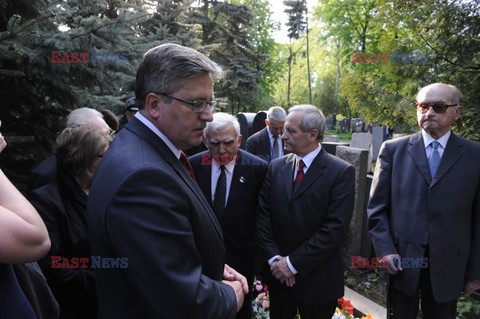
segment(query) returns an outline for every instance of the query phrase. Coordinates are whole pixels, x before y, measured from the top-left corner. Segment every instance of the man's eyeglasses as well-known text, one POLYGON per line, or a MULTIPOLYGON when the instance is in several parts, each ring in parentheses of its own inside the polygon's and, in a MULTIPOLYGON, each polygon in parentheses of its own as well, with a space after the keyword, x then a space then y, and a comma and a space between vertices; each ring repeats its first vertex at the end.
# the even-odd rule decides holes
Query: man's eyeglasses
POLYGON ((204 111, 207 106, 209 106, 212 112, 213 112, 217 104, 217 101, 212 101, 208 102, 203 100, 195 101, 189 101, 182 99, 169 95, 162 93, 155 93, 184 103, 185 103, 190 105, 192 109, 193 112, 200 113, 204 111))
POLYGON ((441 103, 417 103, 416 106, 417 110, 421 112, 422 113, 426 113, 429 109, 431 106, 435 112, 438 113, 444 113, 448 107, 453 107, 458 105, 459 104, 454 104, 450 105, 443 103, 439 102, 441 103))

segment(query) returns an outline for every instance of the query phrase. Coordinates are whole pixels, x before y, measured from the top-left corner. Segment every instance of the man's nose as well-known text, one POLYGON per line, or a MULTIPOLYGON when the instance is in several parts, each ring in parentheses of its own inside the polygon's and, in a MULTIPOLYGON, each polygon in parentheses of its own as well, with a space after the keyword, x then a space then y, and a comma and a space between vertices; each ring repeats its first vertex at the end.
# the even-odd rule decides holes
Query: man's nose
POLYGON ((211 108, 210 107, 206 107, 200 114, 199 118, 204 121, 208 122, 212 122, 213 120, 213 113, 211 108))
POLYGON ((429 117, 433 116, 433 115, 437 114, 434 110, 432 106, 429 106, 429 107, 426 113, 425 114, 429 117))
POLYGON ((220 143, 219 148, 219 150, 220 154, 224 154, 225 152, 225 147, 223 143, 220 143))

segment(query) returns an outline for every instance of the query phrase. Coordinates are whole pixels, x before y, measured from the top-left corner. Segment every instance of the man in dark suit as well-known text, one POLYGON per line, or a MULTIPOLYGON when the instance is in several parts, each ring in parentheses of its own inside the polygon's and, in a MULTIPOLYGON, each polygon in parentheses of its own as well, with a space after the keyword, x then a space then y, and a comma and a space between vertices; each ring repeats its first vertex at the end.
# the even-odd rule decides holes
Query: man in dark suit
POLYGON ((465 288, 468 293, 480 288, 480 165, 480 144, 457 136, 451 132, 451 126, 460 117, 462 109, 460 104, 461 92, 454 86, 441 83, 436 83, 422 88, 417 95, 417 118, 421 131, 413 135, 385 142, 382 147, 378 158, 368 207, 369 227, 376 253, 385 263, 392 278, 393 286, 388 289, 388 307, 393 309, 394 317, 403 319, 416 318, 420 298, 424 318, 455 318, 457 300, 465 288), (424 269, 402 267, 401 258, 428 258, 428 267, 424 269))
POLYGON ((137 72, 136 83, 136 98, 144 101, 135 116, 116 137, 97 169, 90 192, 87 210, 87 216, 93 255, 105 258, 128 258, 128 267, 124 269, 96 269, 96 275, 99 309, 99 318, 215 318, 220 319, 233 318, 242 305, 244 294, 248 292, 248 286, 245 278, 230 267, 224 264, 225 254, 222 230, 213 212, 194 179, 192 167, 181 150, 199 144, 206 124, 212 120, 212 112, 215 105, 213 89, 214 77, 219 75, 221 69, 213 62, 195 50, 174 44, 163 44, 150 50, 145 54, 137 72))
POLYGON ((255 155, 269 162, 273 159, 284 155, 284 146, 281 137, 284 127, 286 117, 286 113, 284 109, 275 105, 269 109, 267 113, 267 119, 265 119, 266 127, 253 135, 247 139, 246 148, 247 152, 255 155))
MULTIPOLYGON (((207 125, 205 132, 207 144, 209 151, 197 154, 189 159, 194 169, 195 175, 205 197, 214 210, 223 230, 226 249, 226 263, 231 266, 247 278, 249 287, 253 287, 253 280, 258 261, 258 242, 256 234, 256 212, 258 200, 258 195, 266 173, 268 163, 259 158, 239 149, 242 139, 240 132, 240 126, 237 119, 233 116, 225 113, 215 113, 213 121, 207 125)), ((236 319, 248 319, 252 317, 251 299, 249 293, 245 299, 244 305, 237 315, 236 319)))
POLYGON ((335 310, 337 299, 344 294, 343 262, 341 244, 351 219, 354 201, 354 168, 345 162, 327 153, 319 143, 323 137, 326 121, 322 111, 311 105, 298 105, 291 108, 285 122, 285 130, 282 137, 285 144, 285 150, 293 153, 271 162, 260 193, 257 220, 258 235, 265 259, 265 265, 270 269, 263 273, 270 289, 270 319, 292 319, 299 310, 302 319, 320 319, 331 318, 335 310))

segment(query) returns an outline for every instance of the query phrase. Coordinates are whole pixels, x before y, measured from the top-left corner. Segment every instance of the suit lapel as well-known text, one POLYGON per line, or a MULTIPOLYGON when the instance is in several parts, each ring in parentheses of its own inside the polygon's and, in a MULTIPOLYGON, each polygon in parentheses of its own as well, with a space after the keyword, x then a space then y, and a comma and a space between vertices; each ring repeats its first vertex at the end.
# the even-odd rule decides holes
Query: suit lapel
POLYGON ((448 171, 463 154, 463 144, 461 140, 456 136, 452 133, 447 144, 447 146, 443 153, 439 167, 435 178, 432 182, 431 187, 433 187, 448 171))
POLYGON ((266 156, 271 156, 270 147, 270 141, 268 131, 268 127, 265 127, 263 130, 263 138, 261 139, 261 143, 262 143, 261 147, 263 151, 266 156))
POLYGON ((205 198, 198 184, 192 180, 185 169, 180 162, 160 137, 159 137, 139 120, 134 117, 127 125, 125 128, 147 141, 151 145, 153 146, 162 157, 173 169, 193 193, 201 203, 219 235, 223 239, 223 234, 217 219, 212 210, 211 207, 205 198))
POLYGON ((319 179, 323 175, 324 169, 326 166, 326 155, 325 150, 322 149, 318 155, 316 156, 311 165, 308 169, 302 180, 299 184, 297 188, 295 189, 291 199, 292 201, 298 197, 310 187, 312 183, 319 179))
POLYGON ((197 181, 202 191, 205 196, 207 201, 211 207, 213 207, 212 198, 211 184, 212 176, 211 178, 212 170, 212 165, 201 165, 199 170, 196 172, 198 172, 197 181))
POLYGON ((425 148, 421 132, 418 132, 410 138, 408 147, 408 151, 417 168, 429 185, 431 182, 431 176, 427 158, 426 155, 425 148))
POLYGON ((285 157, 285 162, 281 165, 283 165, 280 171, 281 172, 286 172, 283 177, 283 182, 285 193, 287 197, 289 202, 291 201, 293 190, 293 181, 294 172, 296 168, 296 158, 295 154, 291 154, 285 157))
POLYGON ((232 202, 236 203, 238 199, 244 192, 245 181, 247 180, 248 176, 246 176, 246 172, 245 167, 241 165, 242 161, 240 152, 237 153, 236 164, 234 168, 229 194, 226 207, 225 212, 229 212, 228 211, 232 202))

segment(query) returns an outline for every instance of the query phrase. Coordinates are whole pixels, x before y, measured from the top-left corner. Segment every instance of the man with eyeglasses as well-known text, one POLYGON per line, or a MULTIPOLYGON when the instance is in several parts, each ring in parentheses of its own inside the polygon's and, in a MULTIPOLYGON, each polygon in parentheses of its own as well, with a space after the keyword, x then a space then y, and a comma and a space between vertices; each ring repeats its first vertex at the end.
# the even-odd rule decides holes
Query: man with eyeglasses
POLYGON ((368 206, 368 224, 377 256, 382 257, 387 267, 386 277, 390 274, 387 305, 393 318, 416 319, 420 300, 424 318, 456 318, 456 302, 463 292, 470 293, 480 288, 480 164, 480 144, 455 135, 450 129, 462 112, 460 91, 456 86, 436 82, 423 88, 417 94, 417 118, 421 131, 413 135, 385 142, 382 147, 378 158, 368 206), (428 267, 423 269, 402 266, 402 258, 428 258, 428 267))
POLYGON ((97 288, 99 303, 98 318, 197 318, 226 319, 233 318, 241 307, 248 288, 246 278, 224 263, 225 253, 222 230, 211 208, 195 180, 192 167, 182 151, 200 143, 206 123, 212 121, 212 113, 215 106, 213 89, 214 79, 221 75, 221 67, 193 49, 174 44, 163 44, 150 50, 145 54, 137 72, 135 87, 136 100, 142 101, 135 116, 120 132, 99 165, 92 184, 87 211, 87 216, 93 254, 105 258, 128 258, 128 269, 96 269, 97 288))

